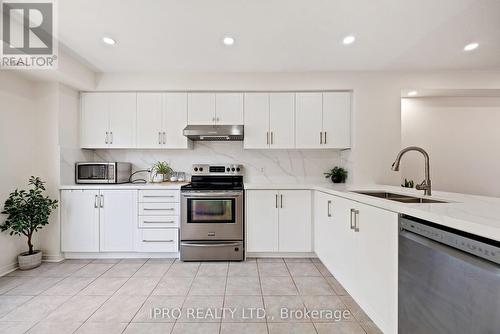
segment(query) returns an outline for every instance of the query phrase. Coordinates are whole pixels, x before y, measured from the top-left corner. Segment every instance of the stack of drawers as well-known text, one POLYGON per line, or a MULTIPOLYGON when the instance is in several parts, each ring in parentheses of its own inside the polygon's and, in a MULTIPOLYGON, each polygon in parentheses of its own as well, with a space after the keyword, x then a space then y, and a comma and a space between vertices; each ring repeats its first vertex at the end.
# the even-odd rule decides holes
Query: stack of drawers
POLYGON ((139 230, 137 251, 148 252, 178 252, 180 213, 180 190, 139 190, 138 226, 139 230))

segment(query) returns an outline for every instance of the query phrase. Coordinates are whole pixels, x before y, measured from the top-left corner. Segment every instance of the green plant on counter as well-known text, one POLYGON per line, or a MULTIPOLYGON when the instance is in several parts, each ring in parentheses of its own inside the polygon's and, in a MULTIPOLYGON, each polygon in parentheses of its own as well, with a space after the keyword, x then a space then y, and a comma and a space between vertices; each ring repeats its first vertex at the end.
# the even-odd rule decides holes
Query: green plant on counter
POLYGON ((163 175, 163 179, 167 178, 171 173, 172 175, 173 169, 169 166, 170 165, 166 162, 157 161, 152 167, 153 174, 155 177, 159 175, 163 175))
POLYGON ((34 233, 49 223, 49 217, 52 211, 58 207, 58 200, 53 200, 44 195, 45 188, 44 183, 40 178, 31 176, 29 180, 29 185, 33 187, 28 190, 16 190, 10 194, 4 205, 4 210, 0 213, 8 215, 7 219, 0 227, 1 232, 10 230, 9 235, 24 235, 27 239, 28 246, 29 250, 27 254, 30 255, 34 254, 32 239, 34 233))
POLYGON ((407 180, 406 177, 403 184, 401 184, 401 187, 408 188, 414 188, 414 181, 412 180, 407 180))
POLYGON ((331 178, 332 182, 335 183, 343 183, 346 181, 348 174, 346 170, 341 167, 336 166, 328 172, 323 174, 325 174, 325 178, 331 178))

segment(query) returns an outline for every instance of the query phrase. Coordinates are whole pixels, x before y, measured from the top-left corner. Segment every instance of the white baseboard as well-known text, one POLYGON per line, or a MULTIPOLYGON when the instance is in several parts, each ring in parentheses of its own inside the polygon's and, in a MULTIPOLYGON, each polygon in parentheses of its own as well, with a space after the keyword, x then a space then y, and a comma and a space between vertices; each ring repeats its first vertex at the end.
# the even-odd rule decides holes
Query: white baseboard
POLYGON ((63 254, 65 259, 113 259, 136 258, 179 258, 179 252, 169 253, 157 253, 127 252, 109 252, 105 253, 95 252, 88 253, 76 252, 67 252, 63 254))
POLYGON ((15 262, 10 264, 2 267, 0 269, 0 277, 6 275, 11 272, 16 270, 18 268, 18 264, 17 261, 15 262))
POLYGON ((45 262, 60 262, 64 260, 64 256, 60 253, 61 254, 51 255, 47 255, 43 254, 42 257, 42 261, 45 262))
POLYGON ((246 257, 248 258, 257 257, 278 258, 315 258, 317 257, 315 253, 313 252, 247 252, 246 257))

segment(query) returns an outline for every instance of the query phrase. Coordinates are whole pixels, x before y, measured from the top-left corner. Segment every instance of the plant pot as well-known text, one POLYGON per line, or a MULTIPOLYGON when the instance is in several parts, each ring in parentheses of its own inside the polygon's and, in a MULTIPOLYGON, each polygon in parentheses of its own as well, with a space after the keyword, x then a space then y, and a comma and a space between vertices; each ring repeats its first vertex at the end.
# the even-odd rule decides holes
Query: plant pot
POLYGON ((160 183, 165 181, 167 176, 168 175, 162 174, 155 174, 152 179, 152 182, 155 183, 160 183))
POLYGON ((28 252, 22 253, 18 256, 19 269, 22 270, 27 270, 35 268, 41 265, 42 259, 42 252, 38 250, 34 252, 31 256, 28 252))
POLYGON ((332 182, 335 183, 343 183, 345 182, 344 178, 340 177, 342 176, 333 175, 331 178, 332 182))

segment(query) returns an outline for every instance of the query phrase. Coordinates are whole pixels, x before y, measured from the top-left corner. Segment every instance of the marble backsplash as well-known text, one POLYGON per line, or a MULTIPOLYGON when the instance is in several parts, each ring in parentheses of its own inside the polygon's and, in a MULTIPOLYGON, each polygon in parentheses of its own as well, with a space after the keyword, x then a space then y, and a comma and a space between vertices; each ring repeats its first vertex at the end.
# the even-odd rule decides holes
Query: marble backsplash
MULTIPOLYGON (((155 161, 167 161, 175 171, 181 171, 190 173, 192 163, 235 163, 245 165, 245 181, 255 183, 316 183, 329 182, 324 178, 323 173, 336 165, 341 165, 341 152, 334 150, 243 150, 243 142, 195 142, 193 150, 81 150, 85 152, 81 155, 86 160, 132 162, 134 170, 150 168, 155 161)), ((71 152, 72 157, 68 159, 62 154, 61 174, 66 176, 62 180, 68 183, 73 183, 74 176, 69 177, 66 175, 74 175, 74 161, 75 152, 71 152)))

